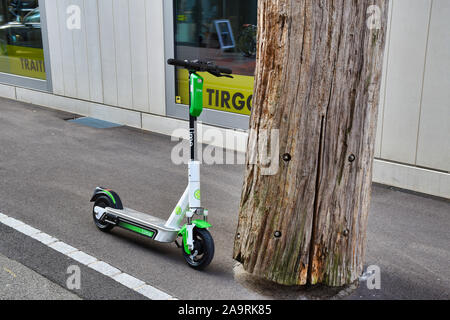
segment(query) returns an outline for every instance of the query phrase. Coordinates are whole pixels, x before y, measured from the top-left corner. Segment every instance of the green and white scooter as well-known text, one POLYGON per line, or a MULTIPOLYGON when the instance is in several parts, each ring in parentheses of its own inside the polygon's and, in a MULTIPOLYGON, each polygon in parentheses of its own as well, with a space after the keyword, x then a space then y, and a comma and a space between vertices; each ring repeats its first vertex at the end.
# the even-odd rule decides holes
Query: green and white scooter
POLYGON ((102 231, 106 232, 117 226, 134 232, 159 242, 168 243, 176 243, 178 247, 182 249, 185 260, 192 268, 202 270, 210 264, 214 255, 214 241, 208 229, 212 226, 207 222, 208 211, 201 206, 200 167, 200 162, 195 160, 196 140, 196 123, 203 110, 203 92, 204 80, 197 72, 207 72, 217 77, 231 77, 232 70, 216 66, 214 63, 197 60, 193 61, 169 59, 167 64, 187 69, 189 73, 190 95, 190 107, 189 114, 191 155, 189 165, 189 172, 188 187, 175 207, 167 221, 128 208, 124 208, 120 197, 112 190, 100 187, 96 188, 91 200, 94 204, 93 209, 93 218, 96 226, 102 231), (178 242, 178 237, 182 237, 182 246, 178 242), (183 224, 186 217, 187 223, 183 224), (193 218, 198 215, 198 219, 193 218))

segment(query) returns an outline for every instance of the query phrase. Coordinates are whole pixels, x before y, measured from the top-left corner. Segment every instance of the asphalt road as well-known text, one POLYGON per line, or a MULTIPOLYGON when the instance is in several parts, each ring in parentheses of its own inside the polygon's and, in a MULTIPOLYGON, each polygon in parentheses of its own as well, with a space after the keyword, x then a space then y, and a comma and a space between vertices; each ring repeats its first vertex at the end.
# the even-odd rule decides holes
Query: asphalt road
MULTIPOLYGON (((187 185, 187 167, 172 164, 170 157, 174 143, 168 137, 129 128, 96 129, 64 121, 69 114, 0 98, 0 212, 18 219, 114 266, 180 299, 261 299, 262 297, 236 282, 233 273, 232 249, 244 169, 242 166, 202 166, 202 190, 203 202, 210 212, 210 221, 216 246, 216 255, 210 267, 204 272, 193 271, 185 264, 180 250, 173 244, 159 244, 122 230, 114 230, 109 234, 100 233, 92 223, 90 197, 96 186, 108 187, 119 193, 125 206, 166 219, 187 185)), ((450 299, 450 234, 450 202, 396 191, 375 186, 369 224, 368 236, 367 265, 378 265, 382 272, 382 290, 368 290, 364 284, 348 298, 357 299, 450 299)), ((32 257, 22 254, 18 258, 21 263, 60 284, 59 276, 50 277, 47 269, 63 273, 67 262, 54 257, 38 268, 32 257)), ((1 229, 2 235, 0 253, 13 260, 19 249, 11 249, 16 243, 14 232, 1 229)), ((108 289, 109 296, 123 297, 127 292, 120 287, 108 289)), ((98 288, 104 280, 93 275, 88 278, 98 288)), ((91 292, 81 297, 91 298, 91 292)))

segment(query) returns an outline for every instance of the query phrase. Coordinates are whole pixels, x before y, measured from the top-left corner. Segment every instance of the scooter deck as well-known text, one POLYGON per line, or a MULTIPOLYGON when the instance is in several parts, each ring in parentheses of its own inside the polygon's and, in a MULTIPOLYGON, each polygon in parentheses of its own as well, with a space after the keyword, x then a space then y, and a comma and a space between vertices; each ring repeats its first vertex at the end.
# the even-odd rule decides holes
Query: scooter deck
POLYGON ((128 223, 156 232, 155 240, 162 242, 174 242, 178 235, 179 229, 175 229, 165 226, 166 221, 156 217, 154 217, 146 213, 144 213, 128 208, 124 208, 123 210, 111 208, 106 208, 107 214, 119 218, 120 222, 128 223))

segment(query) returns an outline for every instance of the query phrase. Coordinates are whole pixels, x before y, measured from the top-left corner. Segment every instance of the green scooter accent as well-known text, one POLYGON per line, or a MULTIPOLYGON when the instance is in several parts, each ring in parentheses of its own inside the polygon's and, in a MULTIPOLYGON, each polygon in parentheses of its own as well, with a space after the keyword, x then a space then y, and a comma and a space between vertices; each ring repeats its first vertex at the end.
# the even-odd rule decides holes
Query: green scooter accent
POLYGON ((112 192, 106 191, 108 190, 104 190, 101 192, 105 194, 109 197, 110 197, 114 204, 116 204, 116 201, 114 197, 111 193, 112 192))
MULTIPOLYGON (((191 253, 191 252, 188 247, 187 243, 187 239, 186 226, 188 225, 184 225, 177 235, 182 236, 183 240, 183 246, 185 251, 189 256, 191 253)), ((200 229, 206 229, 212 227, 212 225, 207 222, 203 220, 195 220, 191 222, 194 224, 195 224, 196 227, 200 229)))
POLYGON ((190 115, 193 117, 199 117, 201 114, 203 110, 203 89, 204 79, 199 75, 193 72, 190 76, 190 92, 191 98, 190 115))

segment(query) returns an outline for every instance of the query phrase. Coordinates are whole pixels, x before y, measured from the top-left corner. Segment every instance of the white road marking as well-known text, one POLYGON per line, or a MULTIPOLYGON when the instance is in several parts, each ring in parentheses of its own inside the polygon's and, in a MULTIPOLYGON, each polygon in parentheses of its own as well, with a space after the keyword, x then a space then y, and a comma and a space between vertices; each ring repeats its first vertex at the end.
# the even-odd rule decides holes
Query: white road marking
POLYGON ((39 234, 40 232, 39 230, 25 224, 22 225, 15 228, 15 229, 20 232, 28 236, 31 236, 39 234))
POLYGON ((121 273, 113 277, 113 279, 127 287, 131 289, 136 289, 141 287, 145 285, 145 282, 142 281, 130 275, 125 273, 121 273))
POLYGON ((69 254, 69 257, 87 266, 88 265, 98 261, 96 258, 89 255, 81 251, 76 251, 74 252, 69 254))
POLYGON ((2 220, 2 223, 12 228, 15 228, 24 224, 24 223, 11 217, 9 217, 7 218, 2 220))
POLYGON ((98 260, 98 259, 75 248, 41 231, 26 224, 21 221, 0 213, 0 223, 4 224, 26 235, 71 258, 106 276, 107 276, 127 287, 152 300, 175 300, 176 298, 126 273, 125 273, 103 261, 98 260))
POLYGON ((46 245, 49 245, 53 243, 58 241, 59 240, 45 233, 41 232, 30 236, 46 245))
POLYGON ((172 297, 165 293, 153 287, 148 285, 144 285, 136 290, 138 292, 152 300, 168 300, 172 299, 172 297))
POLYGON ((117 275, 121 273, 122 272, 118 269, 114 267, 113 267, 105 262, 101 261, 98 261, 88 265, 88 267, 89 267, 97 271, 98 272, 103 274, 109 277, 112 277, 117 275))
POLYGON ((52 244, 48 246, 53 249, 66 255, 68 255, 73 252, 78 251, 77 249, 61 241, 59 241, 52 244))

